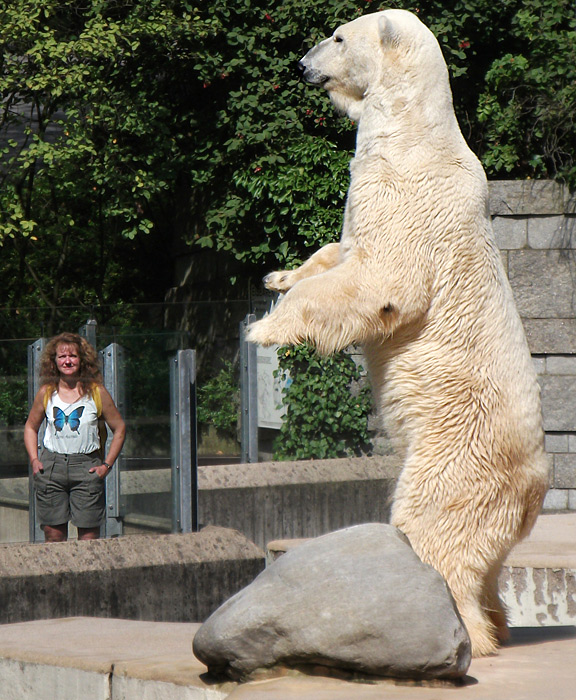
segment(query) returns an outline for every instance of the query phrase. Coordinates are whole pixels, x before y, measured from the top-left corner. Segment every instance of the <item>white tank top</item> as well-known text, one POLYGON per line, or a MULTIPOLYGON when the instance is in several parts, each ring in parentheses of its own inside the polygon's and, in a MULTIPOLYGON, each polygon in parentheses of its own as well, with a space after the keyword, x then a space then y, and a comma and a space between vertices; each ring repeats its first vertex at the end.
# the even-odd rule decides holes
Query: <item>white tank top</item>
POLYGON ((47 421, 44 439, 44 446, 52 452, 64 454, 89 454, 100 449, 97 408, 91 394, 86 394, 72 404, 63 403, 56 391, 50 397, 46 406, 46 417, 47 421))

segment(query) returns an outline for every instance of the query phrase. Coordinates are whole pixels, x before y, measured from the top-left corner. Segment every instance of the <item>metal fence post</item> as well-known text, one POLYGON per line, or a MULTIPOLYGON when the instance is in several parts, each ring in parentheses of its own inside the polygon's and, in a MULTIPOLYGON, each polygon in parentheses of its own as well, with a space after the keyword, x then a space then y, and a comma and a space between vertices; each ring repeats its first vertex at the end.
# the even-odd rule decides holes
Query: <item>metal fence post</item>
POLYGON ((241 404, 241 462, 246 463, 258 462, 258 407, 257 384, 257 348, 255 344, 247 342, 246 337, 248 326, 257 319, 254 314, 248 314, 240 325, 240 368, 241 404))
POLYGON ((79 330, 79 335, 83 337, 96 349, 97 345, 97 321, 94 319, 89 319, 79 330))
POLYGON ((196 350, 178 350, 170 365, 171 411, 172 498, 173 502, 172 517, 173 523, 172 528, 173 532, 194 532, 198 530, 198 502, 197 457, 196 394, 196 350))
MULTIPOLYGON (((39 377, 41 355, 47 342, 45 338, 40 338, 28 346, 28 404, 30 409, 37 393, 40 388, 40 375, 39 377)), ((37 520, 36 513, 36 506, 31 464, 29 464, 29 536, 30 542, 39 542, 44 541, 44 535, 37 520)), ((44 422, 38 431, 38 441, 39 447, 42 443, 45 427, 44 422)))
MULTIPOLYGON (((122 416, 125 417, 125 355, 124 350, 118 343, 112 343, 100 351, 104 381, 104 385, 111 395, 122 416)), ((120 475, 124 461, 122 453, 106 479, 106 506, 105 537, 122 536, 123 526, 120 510, 120 475)), ((105 450, 107 452, 112 438, 108 434, 105 450)))

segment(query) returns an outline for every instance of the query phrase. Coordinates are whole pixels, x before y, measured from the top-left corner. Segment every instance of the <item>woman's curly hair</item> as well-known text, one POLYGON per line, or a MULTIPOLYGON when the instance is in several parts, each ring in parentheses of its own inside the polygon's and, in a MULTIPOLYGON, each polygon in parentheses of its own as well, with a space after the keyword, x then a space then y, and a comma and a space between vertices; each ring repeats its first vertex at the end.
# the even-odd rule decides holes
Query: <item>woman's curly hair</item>
POLYGON ((57 390, 60 375, 57 367, 56 360, 57 349, 59 345, 74 345, 77 349, 80 362, 79 371, 79 378, 82 394, 90 394, 94 384, 102 384, 102 376, 98 362, 98 355, 92 345, 78 334, 64 332, 50 339, 44 349, 40 363, 40 384, 46 386, 51 393, 57 390))

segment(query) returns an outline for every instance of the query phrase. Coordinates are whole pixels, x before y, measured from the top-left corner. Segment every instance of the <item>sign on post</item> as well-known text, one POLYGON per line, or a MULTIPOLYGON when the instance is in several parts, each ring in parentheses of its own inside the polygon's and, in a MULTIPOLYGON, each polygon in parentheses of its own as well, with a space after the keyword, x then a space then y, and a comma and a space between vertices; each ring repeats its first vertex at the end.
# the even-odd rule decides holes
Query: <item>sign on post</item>
POLYGON ((258 427, 280 429, 284 418, 286 410, 283 403, 284 388, 291 382, 287 374, 280 371, 277 352, 279 347, 275 345, 268 347, 257 346, 257 373, 258 427))

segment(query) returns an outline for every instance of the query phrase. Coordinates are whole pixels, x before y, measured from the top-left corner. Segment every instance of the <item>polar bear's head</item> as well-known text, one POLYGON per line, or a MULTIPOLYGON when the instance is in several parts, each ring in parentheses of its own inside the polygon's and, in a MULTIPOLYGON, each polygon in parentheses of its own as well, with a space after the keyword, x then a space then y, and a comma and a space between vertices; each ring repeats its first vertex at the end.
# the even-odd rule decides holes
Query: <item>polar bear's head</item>
POLYGON ((402 10, 387 10, 360 17, 339 27, 330 38, 326 39, 310 50, 299 63, 304 79, 311 85, 323 86, 328 92, 336 108, 355 120, 360 120, 368 101, 388 111, 400 110, 408 104, 421 103, 422 109, 453 113, 447 70, 438 42, 430 30, 412 13, 402 10))

